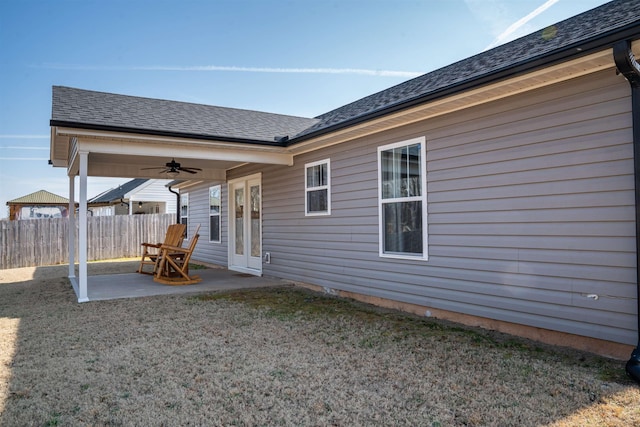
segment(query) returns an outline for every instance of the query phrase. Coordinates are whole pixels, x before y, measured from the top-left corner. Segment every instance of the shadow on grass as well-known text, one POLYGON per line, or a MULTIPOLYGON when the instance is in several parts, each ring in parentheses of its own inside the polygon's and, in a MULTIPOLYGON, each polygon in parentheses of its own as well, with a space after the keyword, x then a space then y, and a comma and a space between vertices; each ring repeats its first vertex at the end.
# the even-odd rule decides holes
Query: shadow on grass
POLYGON ((0 425, 88 425, 179 424, 254 425, 258 422, 289 425, 315 424, 356 425, 566 425, 639 425, 638 388, 625 376, 623 363, 580 352, 545 345, 502 334, 411 315, 302 289, 289 287, 227 291, 198 295, 167 296, 77 304, 68 280, 47 267, 19 286, 0 286, 0 320, 10 330, 11 345, 0 346, 0 425))
MULTIPOLYGON (((5 270, 0 270, 0 287, 4 284, 12 284, 63 278, 69 277, 69 264, 61 264, 59 265, 32 267, 28 267, 5 270)), ((139 259, 124 259, 122 260, 96 261, 87 263, 88 276, 89 275, 128 273, 135 272, 139 264, 139 259)))

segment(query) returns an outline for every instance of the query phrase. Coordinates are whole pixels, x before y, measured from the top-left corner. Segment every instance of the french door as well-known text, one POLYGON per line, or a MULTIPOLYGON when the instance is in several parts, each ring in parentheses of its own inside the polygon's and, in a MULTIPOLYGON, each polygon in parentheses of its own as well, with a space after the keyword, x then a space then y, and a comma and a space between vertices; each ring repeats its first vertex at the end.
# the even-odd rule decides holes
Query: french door
POLYGON ((230 202, 229 217, 229 269, 258 275, 262 274, 261 225, 261 174, 256 174, 229 182, 229 198, 230 202))

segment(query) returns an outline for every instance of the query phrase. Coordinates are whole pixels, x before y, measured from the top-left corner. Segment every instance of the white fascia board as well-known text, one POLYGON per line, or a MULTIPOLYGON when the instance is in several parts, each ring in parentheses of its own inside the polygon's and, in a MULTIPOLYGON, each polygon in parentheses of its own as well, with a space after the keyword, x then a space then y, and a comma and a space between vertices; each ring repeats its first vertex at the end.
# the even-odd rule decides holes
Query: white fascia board
POLYGON ((50 144, 49 159, 53 167, 68 167, 68 160, 69 152, 68 147, 63 147, 62 149, 58 149, 60 145, 67 144, 61 139, 66 138, 68 141, 68 137, 58 137, 57 127, 52 126, 50 129, 50 144), (64 152, 64 156, 59 156, 59 151, 64 152))
POLYGON ((78 155, 79 151, 76 137, 72 137, 70 140, 70 146, 69 153, 67 161, 67 175, 72 176, 79 175, 79 166, 78 155))
POLYGON ((65 162, 60 161, 55 157, 56 133, 56 128, 54 127, 50 127, 50 144, 49 159, 52 163, 52 166, 57 167, 64 167, 67 165, 63 163, 65 162))
MULTIPOLYGON (((298 155, 372 134, 406 125, 501 99, 614 67, 612 49, 605 49, 589 55, 486 85, 471 89, 413 107, 389 114, 317 137, 290 147, 291 154, 298 155)), ((636 48, 640 49, 640 43, 636 43, 636 48)))
POLYGON ((293 156, 286 148, 280 147, 262 146, 258 144, 242 144, 182 138, 158 137, 151 135, 144 135, 72 128, 58 128, 58 134, 65 134, 78 137, 78 142, 82 149, 91 152, 107 154, 171 157, 175 156, 176 150, 180 150, 180 157, 210 160, 237 161, 256 163, 287 165, 293 165, 293 156))

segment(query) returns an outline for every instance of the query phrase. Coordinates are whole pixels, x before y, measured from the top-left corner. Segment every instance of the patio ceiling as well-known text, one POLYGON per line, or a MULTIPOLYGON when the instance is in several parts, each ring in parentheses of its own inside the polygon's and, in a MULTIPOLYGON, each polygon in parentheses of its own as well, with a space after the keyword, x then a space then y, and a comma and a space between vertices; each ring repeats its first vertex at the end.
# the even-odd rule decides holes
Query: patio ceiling
POLYGON ((164 178, 157 170, 142 170, 148 167, 162 167, 172 159, 187 167, 195 167, 203 169, 195 174, 180 172, 176 179, 226 181, 226 170, 248 163, 292 165, 293 155, 286 152, 286 148, 267 144, 243 143, 195 138, 148 134, 142 130, 138 133, 114 130, 88 129, 80 125, 51 123, 51 165, 58 167, 66 167, 69 178, 69 198, 73 200, 75 192, 75 177, 79 176, 79 196, 77 249, 78 253, 78 273, 75 272, 75 217, 70 215, 69 240, 69 278, 80 302, 89 301, 87 271, 87 177, 164 178))

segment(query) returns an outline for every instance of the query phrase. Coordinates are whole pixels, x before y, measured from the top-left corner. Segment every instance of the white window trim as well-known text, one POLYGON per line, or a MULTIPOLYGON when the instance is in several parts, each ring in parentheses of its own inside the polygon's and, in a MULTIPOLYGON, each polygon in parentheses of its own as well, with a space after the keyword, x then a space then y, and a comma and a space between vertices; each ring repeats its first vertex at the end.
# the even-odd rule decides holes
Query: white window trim
POLYGON ((305 202, 305 216, 324 216, 331 215, 331 174, 330 159, 325 159, 305 164, 304 171, 304 181, 305 192, 304 196, 305 202), (308 168, 320 165, 325 163, 327 166, 327 186, 319 186, 309 189, 307 185, 307 172, 308 168), (308 193, 311 189, 311 191, 323 190, 323 189, 327 189, 327 210, 323 212, 309 212, 308 207, 308 193))
POLYGON ((414 260, 428 260, 428 234, 427 211, 427 190, 426 167, 426 137, 419 137, 378 147, 377 152, 378 174, 378 207, 379 237, 379 256, 383 258, 388 258, 414 260), (386 202, 391 203, 400 201, 419 200, 422 202, 422 223, 423 253, 417 255, 393 253, 384 253, 384 235, 382 191, 382 174, 381 153, 395 148, 420 144, 421 158, 420 170, 422 191, 421 196, 402 198, 386 199, 386 202))
POLYGON ((209 187, 209 217, 216 216, 219 218, 219 233, 218 240, 211 240, 211 219, 209 219, 209 241, 213 243, 221 243, 222 239, 222 229, 221 231, 222 225, 222 185, 216 185, 209 187), (220 196, 220 211, 216 214, 212 214, 210 208, 211 204, 210 201, 211 193, 211 189, 217 187, 218 187, 220 196))

